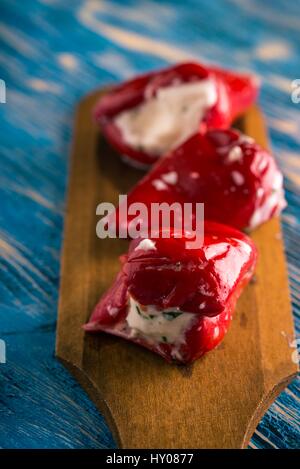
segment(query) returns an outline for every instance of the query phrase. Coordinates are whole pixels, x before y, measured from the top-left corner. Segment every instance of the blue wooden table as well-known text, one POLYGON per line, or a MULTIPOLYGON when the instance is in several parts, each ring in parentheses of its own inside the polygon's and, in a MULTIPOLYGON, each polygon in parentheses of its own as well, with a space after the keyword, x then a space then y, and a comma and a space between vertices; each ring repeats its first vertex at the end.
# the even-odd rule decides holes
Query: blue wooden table
MULTIPOLYGON (((0 104, 1 137, 0 142, 0 214, 1 220, 0 337, 6 346, 6 364, 0 363, 0 448, 94 448, 113 447, 115 443, 104 420, 81 389, 54 357, 60 258, 69 150, 75 104, 84 94, 109 82, 119 81, 140 72, 188 58, 217 62, 229 67, 255 71, 262 79, 261 104, 267 116, 273 149, 284 172, 288 207, 282 216, 295 323, 300 333, 300 238, 299 233, 300 211, 299 201, 300 165, 300 105, 291 100, 292 81, 300 78, 300 2, 241 0, 130 1, 2 0, 0 4, 0 77, 6 84, 6 104, 0 104)), ((250 444, 251 448, 300 448, 300 382, 299 378, 277 399, 260 424, 250 444)))

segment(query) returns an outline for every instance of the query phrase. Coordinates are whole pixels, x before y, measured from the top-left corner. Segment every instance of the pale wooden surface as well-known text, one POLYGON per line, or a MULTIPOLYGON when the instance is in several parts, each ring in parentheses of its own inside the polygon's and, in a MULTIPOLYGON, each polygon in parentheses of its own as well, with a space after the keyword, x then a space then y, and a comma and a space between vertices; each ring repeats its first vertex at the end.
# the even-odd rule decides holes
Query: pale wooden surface
MULTIPOLYGON (((121 447, 140 448, 238 448, 247 446, 252 433, 267 407, 292 378, 296 375, 297 369, 291 358, 292 352, 287 338, 293 338, 293 325, 290 307, 286 271, 279 222, 275 219, 259 228, 253 235, 260 254, 255 283, 249 284, 238 303, 237 310, 229 332, 220 347, 189 367, 171 366, 152 353, 125 341, 102 334, 97 336, 85 334, 80 327, 88 318, 95 303, 110 284, 119 268, 117 256, 127 250, 127 242, 116 240, 100 240, 96 238, 95 229, 97 219, 95 213, 96 205, 102 201, 116 202, 118 193, 125 193, 140 176, 140 172, 133 170, 122 163, 114 152, 104 143, 90 117, 91 108, 100 94, 96 92, 82 101, 78 109, 73 147, 62 265, 62 274, 57 335, 57 355, 87 390, 106 417, 121 447)), ((265 130, 258 110, 253 107, 242 122, 244 131, 255 138, 263 145, 267 145, 265 130)))

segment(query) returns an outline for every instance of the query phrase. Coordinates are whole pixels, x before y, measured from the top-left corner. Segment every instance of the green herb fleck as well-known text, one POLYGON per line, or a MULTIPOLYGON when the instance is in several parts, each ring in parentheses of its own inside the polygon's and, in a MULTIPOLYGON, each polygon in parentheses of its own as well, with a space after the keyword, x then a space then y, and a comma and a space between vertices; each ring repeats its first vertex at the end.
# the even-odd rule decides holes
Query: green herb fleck
POLYGON ((138 306, 136 304, 136 310, 139 315, 143 318, 147 320, 153 319, 155 317, 154 315, 150 315, 148 316, 144 314, 142 314, 142 313, 138 306))
POLYGON ((181 312, 164 312, 163 314, 164 318, 170 321, 176 318, 182 314, 181 312))

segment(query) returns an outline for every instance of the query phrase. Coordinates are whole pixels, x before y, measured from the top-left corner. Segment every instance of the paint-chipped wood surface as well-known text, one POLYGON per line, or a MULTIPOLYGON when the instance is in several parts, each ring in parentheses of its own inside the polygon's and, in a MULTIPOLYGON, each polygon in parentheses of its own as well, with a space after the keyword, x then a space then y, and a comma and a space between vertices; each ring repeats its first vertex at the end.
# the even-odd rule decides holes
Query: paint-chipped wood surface
MULTIPOLYGON (((273 152, 284 174, 284 182, 288 204, 281 219, 288 266, 292 305, 299 346, 300 322, 300 136, 299 104, 291 99, 292 80, 299 78, 300 30, 300 2, 281 0, 274 2, 227 0, 200 0, 187 0, 183 2, 167 0, 155 1, 121 0, 35 1, 2 0, 0 26, 1 41, 0 62, 0 76, 7 84, 7 103, 0 105, 1 138, 0 143, 0 244, 0 338, 6 343, 7 361, 0 364, 0 448, 112 448, 115 444, 110 431, 101 415, 82 389, 54 356, 61 247, 70 143, 73 126, 74 109, 80 98, 93 89, 180 61, 193 59, 207 61, 237 70, 250 70, 261 78, 262 86, 259 101, 268 121, 273 152)), ((300 448, 300 376, 281 394, 262 419, 249 444, 250 448, 300 448)))
MULTIPOLYGON (((120 446, 128 448, 243 448, 247 446, 252 434, 267 408, 297 373, 297 367, 292 358, 293 350, 290 346, 293 335, 293 322, 291 313, 286 270, 279 220, 275 219, 256 230, 252 235, 259 249, 259 262, 254 280, 245 290, 239 301, 232 325, 222 345, 189 367, 181 367, 167 364, 158 356, 126 341, 103 334, 89 335, 82 331, 81 326, 88 318, 97 300, 109 286, 119 268, 118 255, 127 250, 127 242, 120 240, 98 240, 94 229, 97 221, 95 213, 96 205, 103 201, 117 202, 118 193, 126 193, 142 174, 126 166, 102 139, 98 130, 91 120, 91 109, 101 93, 97 92, 85 98, 78 107, 74 135, 62 264, 56 354, 83 386, 105 416, 120 446)), ((267 146, 266 132, 260 111, 254 107, 240 121, 243 130, 263 145, 267 146)))

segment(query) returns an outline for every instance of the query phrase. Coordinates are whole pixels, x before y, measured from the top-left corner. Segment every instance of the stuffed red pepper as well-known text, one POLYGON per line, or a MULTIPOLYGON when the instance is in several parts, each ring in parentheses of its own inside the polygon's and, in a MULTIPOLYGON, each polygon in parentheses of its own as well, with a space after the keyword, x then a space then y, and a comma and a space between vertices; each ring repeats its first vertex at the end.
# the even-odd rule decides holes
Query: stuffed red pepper
POLYGON ((140 238, 131 241, 128 254, 121 256, 121 270, 111 287, 96 306, 89 321, 84 327, 86 331, 95 332, 102 331, 119 336, 148 348, 170 361, 181 363, 190 363, 218 345, 226 333, 230 324, 236 301, 242 290, 251 277, 255 266, 257 254, 254 244, 247 236, 235 229, 214 223, 206 222, 203 245, 197 249, 187 249, 187 235, 176 239, 176 233, 171 231, 168 238, 163 238, 159 232, 158 237, 140 238))
POLYGON ((226 128, 230 126, 234 119, 251 105, 257 97, 258 89, 258 81, 256 77, 249 75, 242 75, 213 67, 204 66, 197 63, 186 63, 143 75, 115 87, 99 101, 95 109, 95 119, 101 126, 104 134, 113 147, 130 163, 136 166, 148 167, 159 157, 171 151, 197 132, 203 132, 211 128, 226 128))
MULTIPOLYGON (((176 202, 180 203, 182 207, 185 202, 195 203, 204 203, 204 213, 205 219, 219 222, 241 229, 253 229, 278 214, 286 206, 283 188, 283 178, 272 155, 257 144, 249 137, 235 130, 210 130, 204 135, 196 134, 164 158, 160 159, 132 190, 128 195, 127 206, 141 201, 147 207, 150 218, 151 210, 151 204, 165 202, 169 204, 176 202)), ((127 229, 129 223, 135 217, 128 215, 121 223, 123 228, 127 229)), ((116 213, 117 227, 119 220, 120 206, 116 213)), ((151 219, 145 220, 150 227, 151 219)), ((146 223, 142 215, 142 222, 146 223)))

